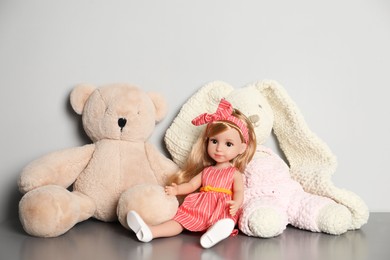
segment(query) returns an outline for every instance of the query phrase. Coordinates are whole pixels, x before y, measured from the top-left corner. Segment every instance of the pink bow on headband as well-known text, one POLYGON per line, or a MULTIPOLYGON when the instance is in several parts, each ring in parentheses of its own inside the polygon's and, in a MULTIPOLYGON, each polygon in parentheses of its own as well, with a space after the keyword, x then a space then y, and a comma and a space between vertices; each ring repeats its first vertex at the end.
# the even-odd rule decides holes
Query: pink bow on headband
POLYGON ((232 105, 226 100, 222 99, 219 104, 217 110, 214 114, 210 114, 206 113, 200 115, 194 119, 192 120, 192 124, 196 125, 197 126, 210 123, 216 121, 223 121, 221 120, 229 121, 233 123, 238 126, 241 131, 246 143, 248 142, 248 130, 244 122, 238 118, 232 115, 233 109, 232 105))

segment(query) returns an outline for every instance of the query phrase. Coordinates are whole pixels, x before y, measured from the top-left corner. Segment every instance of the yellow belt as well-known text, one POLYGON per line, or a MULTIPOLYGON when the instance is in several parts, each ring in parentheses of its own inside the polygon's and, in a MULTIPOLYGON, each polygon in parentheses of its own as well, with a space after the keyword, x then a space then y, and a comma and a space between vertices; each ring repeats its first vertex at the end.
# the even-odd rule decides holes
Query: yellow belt
POLYGON ((232 191, 228 189, 223 188, 213 187, 208 185, 204 187, 201 187, 200 191, 208 192, 209 191, 220 192, 225 193, 229 195, 233 194, 232 193, 232 191))

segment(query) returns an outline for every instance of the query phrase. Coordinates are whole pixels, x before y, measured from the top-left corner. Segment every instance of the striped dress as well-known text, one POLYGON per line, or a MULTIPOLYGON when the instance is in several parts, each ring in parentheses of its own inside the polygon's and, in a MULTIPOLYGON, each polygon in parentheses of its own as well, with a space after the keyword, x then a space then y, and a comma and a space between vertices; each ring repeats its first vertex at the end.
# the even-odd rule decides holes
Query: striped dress
MULTIPOLYGON (((239 212, 233 217, 229 214, 229 206, 226 202, 232 199, 232 191, 234 174, 237 169, 231 166, 231 167, 220 169, 211 166, 204 169, 202 173, 202 188, 200 192, 189 194, 179 208, 176 215, 173 219, 182 225, 186 229, 192 231, 205 231, 219 220, 225 218, 232 218, 236 224, 239 212)), ((238 232, 233 232, 232 235, 233 235, 238 232)))

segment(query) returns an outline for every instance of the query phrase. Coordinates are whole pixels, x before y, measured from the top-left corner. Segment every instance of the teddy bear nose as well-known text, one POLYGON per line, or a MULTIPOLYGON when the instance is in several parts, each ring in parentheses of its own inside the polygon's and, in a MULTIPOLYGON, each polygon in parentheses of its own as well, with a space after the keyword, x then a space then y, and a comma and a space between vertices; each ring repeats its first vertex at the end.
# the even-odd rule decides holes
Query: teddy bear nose
POLYGON ((126 118, 119 118, 118 121, 118 125, 121 129, 122 130, 125 126, 127 122, 126 118))

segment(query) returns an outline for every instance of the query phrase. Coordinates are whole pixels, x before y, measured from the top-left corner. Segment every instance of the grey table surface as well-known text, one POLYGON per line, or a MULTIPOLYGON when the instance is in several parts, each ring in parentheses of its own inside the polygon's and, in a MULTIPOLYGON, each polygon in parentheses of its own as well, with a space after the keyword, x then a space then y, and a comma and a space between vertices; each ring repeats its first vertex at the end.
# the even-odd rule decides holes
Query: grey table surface
POLYGON ((339 236, 316 233, 300 230, 290 226, 279 236, 267 239, 249 237, 241 233, 235 237, 230 237, 210 249, 203 249, 199 243, 200 233, 184 232, 176 237, 155 239, 149 243, 143 243, 138 241, 133 233, 125 229, 118 223, 105 223, 91 219, 78 224, 64 235, 54 238, 39 238, 30 236, 24 232, 18 220, 7 221, 0 224, 0 260, 26 259, 33 260, 92 259, 96 260, 103 259, 154 259, 165 260, 184 259, 188 260, 197 259, 256 259, 277 260, 281 259, 296 260, 312 260, 321 259, 328 260, 349 259, 358 260, 362 259, 383 260, 390 260, 390 213, 371 213, 368 223, 358 230, 350 231, 339 236))

